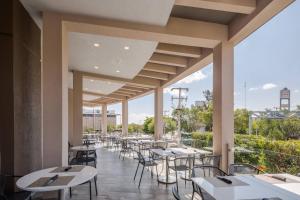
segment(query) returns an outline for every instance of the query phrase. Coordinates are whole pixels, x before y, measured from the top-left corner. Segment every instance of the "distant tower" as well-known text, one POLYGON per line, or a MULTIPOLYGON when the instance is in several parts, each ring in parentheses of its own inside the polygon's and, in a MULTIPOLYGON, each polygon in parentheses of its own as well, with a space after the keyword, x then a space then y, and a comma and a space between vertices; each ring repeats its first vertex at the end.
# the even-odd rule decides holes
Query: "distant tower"
POLYGON ((290 90, 287 88, 282 88, 284 89, 280 90, 280 110, 286 110, 290 111, 290 90))

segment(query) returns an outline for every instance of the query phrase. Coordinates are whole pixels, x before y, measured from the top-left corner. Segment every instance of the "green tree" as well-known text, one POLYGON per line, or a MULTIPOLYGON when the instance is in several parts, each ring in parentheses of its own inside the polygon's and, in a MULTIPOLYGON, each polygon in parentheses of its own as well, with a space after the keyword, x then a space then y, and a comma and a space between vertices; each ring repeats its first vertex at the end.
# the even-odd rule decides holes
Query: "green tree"
POLYGON ((164 123, 165 129, 165 133, 170 133, 168 132, 174 133, 174 132, 176 129, 176 122, 173 118, 169 117, 164 117, 164 123))
POLYGON ((245 109, 236 109, 234 113, 234 127, 235 133, 242 134, 246 134, 248 133, 249 119, 249 111, 245 109))
POLYGON ((154 118, 152 117, 147 117, 144 122, 143 125, 143 129, 144 133, 149 133, 147 134, 152 133, 153 135, 154 131, 154 118))

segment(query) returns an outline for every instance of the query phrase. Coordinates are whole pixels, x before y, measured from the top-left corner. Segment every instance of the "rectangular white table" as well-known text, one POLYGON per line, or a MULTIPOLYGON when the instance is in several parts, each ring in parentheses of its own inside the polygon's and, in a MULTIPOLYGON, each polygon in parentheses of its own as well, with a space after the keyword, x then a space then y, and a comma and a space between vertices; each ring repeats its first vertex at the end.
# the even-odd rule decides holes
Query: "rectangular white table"
MULTIPOLYGON (((260 177, 249 175, 240 175, 238 176, 228 176, 225 178, 232 179, 236 179, 245 183, 245 185, 241 185, 233 186, 230 185, 226 186, 218 186, 213 184, 210 177, 206 178, 201 177, 193 178, 192 177, 192 181, 199 186, 203 190, 204 190, 213 197, 217 200, 257 200, 265 198, 280 198, 283 200, 300 200, 300 182, 292 183, 286 183, 284 182, 273 184, 268 181, 266 181, 260 177)), ((296 176, 292 176, 293 178, 296 176)))

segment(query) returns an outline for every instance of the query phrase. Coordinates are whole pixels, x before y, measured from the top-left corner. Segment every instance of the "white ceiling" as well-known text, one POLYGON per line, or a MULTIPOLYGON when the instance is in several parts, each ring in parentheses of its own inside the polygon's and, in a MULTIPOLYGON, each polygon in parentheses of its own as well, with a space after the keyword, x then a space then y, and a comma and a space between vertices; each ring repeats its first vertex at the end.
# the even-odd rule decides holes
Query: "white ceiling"
POLYGON ((96 100, 97 99, 101 97, 92 95, 83 94, 83 100, 88 101, 96 100))
POLYGON ((70 69, 90 72, 119 77, 131 79, 134 78, 143 67, 149 59, 153 53, 157 45, 157 42, 145 41, 128 39, 111 37, 87 34, 79 33, 69 33, 69 65, 70 69), (97 47, 94 47, 94 43, 97 43, 101 46, 97 47), (124 49, 125 46, 130 47, 129 51, 124 49), (94 66, 98 66, 99 68, 95 70, 94 66), (118 69, 121 72, 117 72, 118 69))
MULTIPOLYGON (((158 42, 135 40, 79 33, 69 33, 69 69, 84 71, 125 78, 131 79, 135 77, 144 66, 156 48, 158 42), (99 43, 100 47, 94 47, 94 43, 99 43), (124 49, 125 45, 129 47, 129 51, 124 49), (98 70, 93 67, 98 65, 98 70)), ((85 0, 20 0, 25 7, 42 28, 42 17, 41 13, 44 11, 55 11, 63 13, 69 13, 111 19, 163 26, 165 26, 170 15, 175 0, 85 0)), ((123 86, 123 84, 115 84, 102 81, 96 81, 92 82, 85 79, 83 82, 83 88, 87 88, 91 91, 105 94, 109 94, 123 86)), ((69 88, 72 88, 72 73, 69 78, 69 88)))
POLYGON ((83 90, 86 91, 93 92, 106 95, 111 93, 116 90, 117 90, 123 86, 124 84, 115 83, 111 82, 97 80, 91 79, 85 79, 84 77, 83 82, 83 90))
POLYGON ((166 24, 172 9, 175 0, 21 0, 21 1, 25 7, 37 21, 41 24, 41 11, 55 11, 59 12, 77 14, 90 16, 104 18, 148 24, 159 25, 163 26, 166 24))

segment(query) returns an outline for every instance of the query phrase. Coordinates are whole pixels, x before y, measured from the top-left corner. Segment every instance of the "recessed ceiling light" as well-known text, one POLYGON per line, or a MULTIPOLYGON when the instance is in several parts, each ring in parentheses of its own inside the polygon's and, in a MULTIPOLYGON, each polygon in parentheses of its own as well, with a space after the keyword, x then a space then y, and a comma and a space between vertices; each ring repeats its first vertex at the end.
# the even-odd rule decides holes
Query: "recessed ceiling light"
POLYGON ((111 82, 107 82, 107 84, 111 84, 111 82))
POLYGON ((90 82, 94 82, 95 81, 91 79, 90 82))
POLYGON ((99 47, 101 45, 98 43, 94 43, 94 47, 99 47))
POLYGON ((99 66, 94 66, 94 69, 99 69, 99 66))
POLYGON ((121 72, 119 71, 121 70, 116 70, 117 73, 121 72))
POLYGON ((126 50, 129 50, 131 48, 128 46, 124 46, 125 51, 126 50))
POLYGON ((88 90, 88 88, 85 88, 85 90, 88 90))

